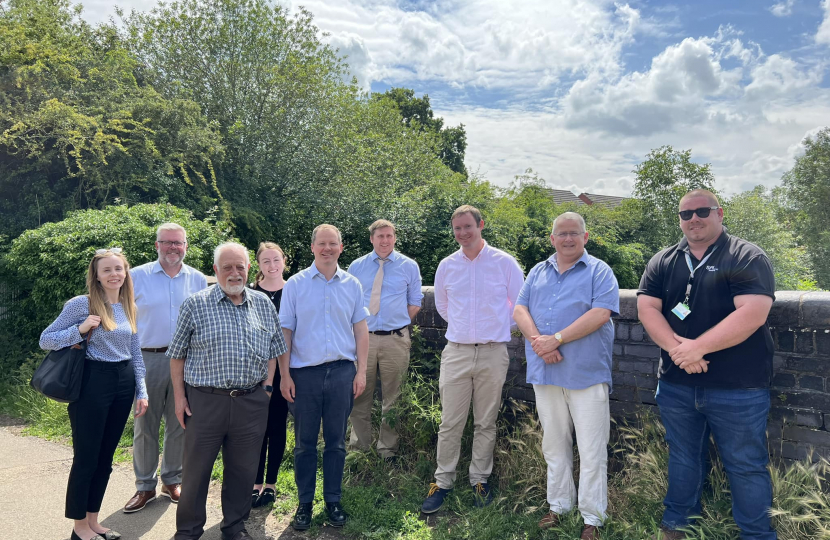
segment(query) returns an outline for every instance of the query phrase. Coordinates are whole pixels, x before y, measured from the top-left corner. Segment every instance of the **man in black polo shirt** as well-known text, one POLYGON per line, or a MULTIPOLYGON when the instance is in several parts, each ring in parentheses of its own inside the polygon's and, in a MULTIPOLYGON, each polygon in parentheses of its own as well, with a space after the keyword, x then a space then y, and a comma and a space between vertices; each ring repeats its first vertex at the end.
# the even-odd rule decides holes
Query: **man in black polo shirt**
POLYGON ((700 496, 709 468, 708 457, 709 435, 713 435, 731 486, 734 518, 743 539, 776 540, 768 512, 772 501, 772 487, 767 467, 766 423, 770 406, 769 385, 772 373, 773 342, 766 320, 774 298, 774 278, 770 261, 759 247, 727 233, 723 226, 723 210, 714 194, 706 190, 695 190, 686 194, 680 201, 680 227, 685 237, 677 244, 656 254, 647 266, 638 291, 639 317, 652 340, 662 348, 657 399, 669 446, 669 480, 661 529, 653 538, 668 540, 686 538, 679 530, 692 522, 692 516, 701 515, 700 496))

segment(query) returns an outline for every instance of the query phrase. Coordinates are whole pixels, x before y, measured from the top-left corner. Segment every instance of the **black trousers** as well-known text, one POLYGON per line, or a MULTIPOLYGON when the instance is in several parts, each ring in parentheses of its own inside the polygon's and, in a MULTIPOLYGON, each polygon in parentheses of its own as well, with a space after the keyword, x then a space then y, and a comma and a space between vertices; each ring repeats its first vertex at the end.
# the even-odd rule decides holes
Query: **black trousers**
POLYGON ((181 494, 176 513, 176 540, 194 540, 203 536, 206 519, 206 503, 213 465, 221 448, 224 468, 221 495, 223 519, 220 525, 222 537, 227 540, 244 528, 244 520, 248 518, 251 506, 251 487, 254 481, 261 442, 266 428, 269 397, 263 389, 258 387, 253 393, 235 397, 226 394, 212 393, 187 385, 186 393, 192 416, 186 417, 186 424, 183 457, 183 472, 181 494))
POLYGON ((273 383, 274 389, 269 406, 267 427, 261 449, 255 484, 270 484, 275 484, 286 446, 286 425, 288 410, 288 404, 279 391, 280 378, 278 372, 273 383), (266 474, 266 456, 268 456, 267 470, 266 474))
POLYGON ((134 371, 127 361, 115 362, 104 362, 87 359, 85 363, 80 398, 67 406, 71 426, 74 455, 67 488, 65 517, 77 520, 85 519, 88 512, 99 513, 112 468, 112 460, 132 407, 135 391, 134 371))

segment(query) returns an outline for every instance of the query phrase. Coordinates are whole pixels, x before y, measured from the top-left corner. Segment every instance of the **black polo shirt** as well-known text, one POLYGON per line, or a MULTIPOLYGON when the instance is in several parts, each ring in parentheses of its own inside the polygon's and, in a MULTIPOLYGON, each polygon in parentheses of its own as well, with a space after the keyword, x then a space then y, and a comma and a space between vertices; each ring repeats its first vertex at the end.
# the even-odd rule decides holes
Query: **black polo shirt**
MULTIPOLYGON (((696 270, 689 303, 690 313, 683 321, 670 311, 684 299, 690 271, 684 254, 689 253, 693 268, 697 268, 699 262, 690 251, 685 237, 675 245, 659 252, 650 260, 642 277, 638 293, 662 299, 662 313, 675 333, 681 336, 695 339, 735 311, 734 297, 741 295, 766 295, 774 298, 775 287, 772 266, 766 254, 756 245, 728 234, 725 229, 717 240, 704 255, 712 254, 705 264, 696 270)), ((769 327, 767 322, 746 340, 738 345, 705 355, 709 363, 707 373, 688 374, 673 363, 667 351, 661 351, 660 378, 669 382, 693 386, 735 388, 763 388, 769 386, 772 375, 773 344, 769 327)))

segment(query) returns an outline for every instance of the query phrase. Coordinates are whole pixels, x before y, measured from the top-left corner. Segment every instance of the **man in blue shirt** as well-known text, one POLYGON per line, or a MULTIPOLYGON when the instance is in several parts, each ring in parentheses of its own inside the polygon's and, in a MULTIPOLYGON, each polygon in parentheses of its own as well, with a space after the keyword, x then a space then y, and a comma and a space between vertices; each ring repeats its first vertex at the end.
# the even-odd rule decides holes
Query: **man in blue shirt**
POLYGON ((585 522, 581 540, 599 539, 598 527, 604 522, 607 505, 607 446, 610 430, 609 394, 612 381, 611 374, 614 329, 610 317, 619 312, 619 290, 616 278, 608 265, 587 253, 584 248, 588 239, 584 219, 577 213, 567 212, 554 219, 551 243, 557 252, 531 270, 520 293, 513 316, 526 341, 527 383, 533 384, 539 417, 543 430, 543 451, 547 465, 547 497, 551 510, 538 524, 543 529, 556 525, 561 514, 570 511, 577 499, 573 478, 573 452, 572 429, 576 431, 580 457, 578 506, 585 522))
POLYGON ((351 417, 352 428, 349 446, 355 449, 368 450, 372 443, 371 413, 376 379, 380 377, 382 388, 382 420, 377 447, 380 456, 388 460, 395 459, 398 447, 398 436, 394 428, 389 425, 387 416, 400 395, 400 384, 409 366, 411 341, 408 326, 420 309, 423 296, 421 289, 421 277, 418 263, 394 250, 396 241, 396 230, 391 222, 381 219, 376 221, 369 227, 370 237, 374 250, 352 262, 347 271, 358 279, 363 287, 364 303, 369 311, 368 323, 369 341, 365 392, 355 399, 351 417))
POLYGON ((298 490, 299 505, 292 522, 293 529, 304 530, 310 527, 316 482, 317 460, 317 443, 322 421, 325 448, 323 455, 323 493, 329 523, 336 527, 343 526, 348 518, 340 503, 343 472, 345 463, 345 436, 348 418, 355 399, 364 391, 366 384, 366 365, 369 341, 362 287, 357 279, 338 267, 337 261, 343 249, 340 231, 332 225, 323 224, 313 229, 311 246, 315 263, 290 278, 285 284, 280 309, 280 318, 288 352, 279 358, 280 390, 293 412, 295 432, 295 480, 298 490))
POLYGON ((125 505, 124 513, 138 512, 156 498, 159 458, 159 435, 161 419, 165 422, 163 453, 161 465, 161 495, 170 498, 173 503, 178 503, 182 478, 182 458, 184 439, 184 431, 176 419, 169 359, 165 354, 175 331, 181 304, 192 294, 207 287, 206 277, 199 271, 183 263, 187 250, 186 230, 177 223, 164 223, 158 227, 155 247, 159 260, 136 267, 131 270, 138 316, 137 327, 147 372, 146 377, 147 390, 153 405, 144 416, 136 418, 134 430, 133 461, 137 492, 125 505))

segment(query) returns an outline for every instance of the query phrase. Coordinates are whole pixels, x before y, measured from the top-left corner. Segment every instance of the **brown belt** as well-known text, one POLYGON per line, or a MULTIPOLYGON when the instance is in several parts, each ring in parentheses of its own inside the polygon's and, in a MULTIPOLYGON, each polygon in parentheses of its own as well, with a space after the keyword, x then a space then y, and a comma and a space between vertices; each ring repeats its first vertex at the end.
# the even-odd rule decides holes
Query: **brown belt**
POLYGON ((154 348, 142 348, 140 349, 144 352, 157 353, 165 353, 168 349, 168 347, 164 346, 166 347, 154 348))
POLYGON ((229 389, 210 387, 199 387, 197 386, 191 387, 197 390, 206 393, 227 395, 231 397, 238 397, 250 394, 256 391, 259 385, 255 385, 249 388, 239 389, 229 389))

